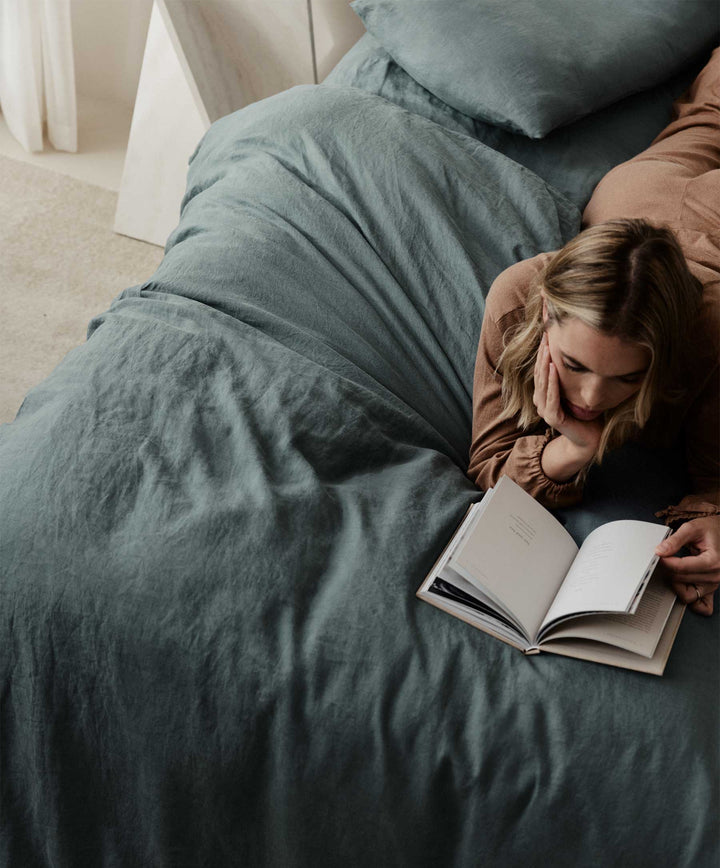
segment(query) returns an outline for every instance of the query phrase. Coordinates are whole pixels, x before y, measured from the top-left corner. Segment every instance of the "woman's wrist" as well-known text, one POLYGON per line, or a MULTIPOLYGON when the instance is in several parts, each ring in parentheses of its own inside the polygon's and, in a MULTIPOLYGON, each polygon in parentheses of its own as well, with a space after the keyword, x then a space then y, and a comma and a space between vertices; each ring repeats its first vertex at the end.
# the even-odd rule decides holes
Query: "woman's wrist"
POLYGON ((564 435, 561 435, 548 442, 541 453, 540 462, 544 474, 553 481, 559 483, 564 483, 569 481, 581 470, 593 460, 595 450, 579 446, 571 441, 564 435))

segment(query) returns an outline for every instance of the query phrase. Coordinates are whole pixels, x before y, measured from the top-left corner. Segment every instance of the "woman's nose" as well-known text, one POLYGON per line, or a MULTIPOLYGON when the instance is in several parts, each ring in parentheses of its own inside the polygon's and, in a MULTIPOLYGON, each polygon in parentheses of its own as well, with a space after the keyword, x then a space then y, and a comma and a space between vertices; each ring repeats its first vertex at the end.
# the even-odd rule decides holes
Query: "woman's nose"
POLYGON ((585 381, 581 390, 581 395, 584 407, 593 410, 603 406, 603 400, 605 388, 602 377, 589 376, 585 381))

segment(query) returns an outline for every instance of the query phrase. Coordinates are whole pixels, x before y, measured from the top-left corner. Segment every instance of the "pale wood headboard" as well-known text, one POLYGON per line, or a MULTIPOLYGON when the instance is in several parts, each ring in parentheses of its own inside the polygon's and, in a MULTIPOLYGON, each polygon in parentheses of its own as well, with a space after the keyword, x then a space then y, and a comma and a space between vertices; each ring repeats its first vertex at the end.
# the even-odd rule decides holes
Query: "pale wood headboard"
POLYGON ((163 0, 199 87, 204 76, 216 79, 219 66, 223 64, 243 81, 243 99, 232 96, 231 102, 222 106, 222 114, 296 85, 320 83, 365 31, 362 21, 349 6, 349 0, 163 0))
POLYGON ((365 31, 360 19, 349 6, 349 0, 154 0, 114 225, 117 232, 162 246, 177 222, 186 177, 188 157, 208 126, 223 115, 297 85, 320 83, 365 31))
POLYGON ((332 69, 347 52, 361 37, 366 32, 360 17, 349 7, 349 0, 308 0, 311 5, 317 67, 317 81, 322 82, 332 69))

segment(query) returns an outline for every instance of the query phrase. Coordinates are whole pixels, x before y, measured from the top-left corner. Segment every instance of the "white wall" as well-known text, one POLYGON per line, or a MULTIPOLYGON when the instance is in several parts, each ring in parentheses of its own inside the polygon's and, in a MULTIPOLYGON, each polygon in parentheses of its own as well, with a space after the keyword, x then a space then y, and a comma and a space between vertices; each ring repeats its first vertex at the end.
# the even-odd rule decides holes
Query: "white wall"
POLYGON ((152 5, 152 0, 71 0, 72 21, 77 91, 79 95, 121 102, 130 107, 134 104, 140 72, 152 5))

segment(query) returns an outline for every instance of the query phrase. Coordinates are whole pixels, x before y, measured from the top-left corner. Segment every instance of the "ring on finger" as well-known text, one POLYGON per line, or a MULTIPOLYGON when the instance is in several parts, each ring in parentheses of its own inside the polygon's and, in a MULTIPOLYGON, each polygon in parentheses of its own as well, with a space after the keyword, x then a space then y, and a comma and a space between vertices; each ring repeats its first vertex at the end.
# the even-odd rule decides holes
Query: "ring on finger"
POLYGON ((699 587, 695 584, 691 586, 695 589, 697 596, 697 598, 695 602, 699 601, 703 596, 699 587))

